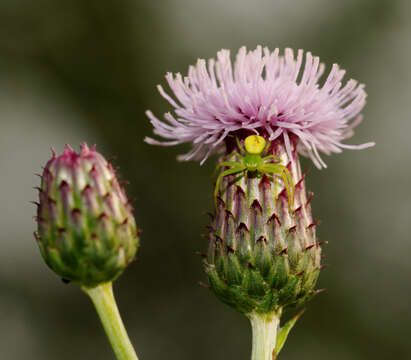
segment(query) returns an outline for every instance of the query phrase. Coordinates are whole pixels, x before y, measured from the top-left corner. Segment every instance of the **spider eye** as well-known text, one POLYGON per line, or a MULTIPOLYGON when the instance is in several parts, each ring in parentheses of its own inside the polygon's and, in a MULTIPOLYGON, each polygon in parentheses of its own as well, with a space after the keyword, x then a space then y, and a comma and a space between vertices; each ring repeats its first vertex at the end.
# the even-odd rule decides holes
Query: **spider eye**
POLYGON ((266 142, 264 138, 260 136, 256 135, 251 135, 246 138, 244 142, 244 146, 246 150, 249 154, 253 154, 257 155, 262 153, 266 144, 266 142))

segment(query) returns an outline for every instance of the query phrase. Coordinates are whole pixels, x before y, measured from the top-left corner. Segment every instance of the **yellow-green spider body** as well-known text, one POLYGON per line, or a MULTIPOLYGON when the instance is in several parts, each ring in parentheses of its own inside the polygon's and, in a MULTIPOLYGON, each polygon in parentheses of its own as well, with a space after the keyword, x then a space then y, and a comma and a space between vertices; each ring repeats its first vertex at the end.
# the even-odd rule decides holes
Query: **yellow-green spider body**
POLYGON ((274 155, 270 155, 263 157, 262 154, 266 152, 268 148, 266 141, 263 137, 256 135, 250 135, 244 140, 244 147, 237 138, 236 140, 240 153, 235 152, 230 154, 230 156, 237 156, 240 161, 225 161, 218 164, 216 168, 216 172, 223 167, 227 167, 228 169, 221 172, 216 181, 214 195, 215 206, 217 212, 217 199, 221 181, 226 176, 236 174, 242 172, 247 180, 248 172, 254 173, 257 172, 261 174, 271 174, 281 176, 284 183, 289 201, 289 210, 291 213, 294 196, 294 185, 290 174, 288 170, 285 166, 278 163, 269 162, 272 160, 278 162, 282 161, 274 155))

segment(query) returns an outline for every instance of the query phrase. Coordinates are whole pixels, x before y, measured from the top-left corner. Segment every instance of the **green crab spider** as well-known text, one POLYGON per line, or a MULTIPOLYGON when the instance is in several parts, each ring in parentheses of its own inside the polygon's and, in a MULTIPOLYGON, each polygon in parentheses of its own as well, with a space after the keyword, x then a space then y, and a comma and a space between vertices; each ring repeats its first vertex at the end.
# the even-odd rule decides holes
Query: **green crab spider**
POLYGON ((237 156, 240 161, 224 161, 218 164, 215 170, 215 174, 221 167, 227 167, 230 168, 220 173, 216 181, 214 195, 215 208, 218 209, 217 202, 218 193, 222 179, 227 176, 243 172, 241 176, 245 176, 247 180, 248 172, 254 173, 257 172, 263 174, 273 174, 281 176, 284 183, 289 201, 289 210, 291 213, 294 200, 294 185, 290 174, 288 170, 285 166, 267 161, 272 159, 277 162, 282 161, 274 155, 269 155, 262 158, 261 154, 266 152, 269 146, 263 137, 256 135, 250 135, 244 140, 244 147, 236 137, 237 145, 241 153, 235 152, 228 155, 231 156, 237 156))

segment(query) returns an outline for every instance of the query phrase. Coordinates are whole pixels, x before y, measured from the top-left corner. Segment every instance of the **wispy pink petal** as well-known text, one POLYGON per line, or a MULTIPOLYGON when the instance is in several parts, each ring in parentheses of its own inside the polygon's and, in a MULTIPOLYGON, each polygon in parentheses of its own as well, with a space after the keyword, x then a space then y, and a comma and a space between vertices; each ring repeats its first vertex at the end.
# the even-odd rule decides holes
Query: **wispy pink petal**
POLYGON ((263 133, 267 135, 269 140, 284 141, 286 150, 291 152, 290 137, 299 139, 298 151, 303 155, 309 156, 317 167, 327 167, 318 152, 328 154, 341 152, 342 149, 362 149, 375 145, 371 142, 360 145, 346 145, 341 142, 353 134, 353 129, 362 119, 361 112, 365 104, 366 95, 363 85, 352 79, 343 84, 344 71, 335 63, 322 85, 319 81, 324 72, 325 67, 317 57, 308 52, 304 55, 304 51, 299 49, 295 57, 293 50, 287 48, 281 56, 278 48, 271 52, 266 48, 259 46, 254 50, 248 52, 244 46, 238 52, 233 65, 229 50, 222 50, 217 53, 217 60, 211 59, 207 61, 199 59, 196 65, 190 66, 187 76, 167 74, 166 78, 173 96, 169 95, 160 85, 158 90, 174 109, 174 116, 170 113, 165 113, 163 122, 156 118, 150 111, 146 112, 154 128, 154 133, 166 141, 159 141, 148 137, 144 140, 151 144, 169 146, 184 143, 192 143, 193 147, 190 152, 178 158, 184 161, 195 159, 204 162, 211 154, 223 151, 224 140, 237 131, 245 129, 258 134, 263 133))

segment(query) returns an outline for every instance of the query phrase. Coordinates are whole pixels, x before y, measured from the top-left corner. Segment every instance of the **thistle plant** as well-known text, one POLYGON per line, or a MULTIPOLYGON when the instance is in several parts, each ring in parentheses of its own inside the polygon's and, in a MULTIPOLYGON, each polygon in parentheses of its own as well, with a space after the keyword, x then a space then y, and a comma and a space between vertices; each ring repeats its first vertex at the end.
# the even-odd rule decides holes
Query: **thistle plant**
POLYGON ((219 299, 250 319, 253 334, 252 360, 267 360, 276 358, 300 313, 280 327, 280 320, 284 310, 294 307, 301 307, 317 293, 316 284, 321 268, 321 245, 316 236, 317 221, 313 219, 311 208, 312 193, 307 192, 305 183, 306 173, 301 170, 299 155, 310 157, 317 168, 327 167, 320 155, 340 152, 344 149, 364 149, 375 144, 347 145, 342 142, 353 134, 353 129, 361 120, 361 113, 366 97, 364 86, 352 80, 342 84, 345 71, 335 64, 324 81, 320 81, 325 69, 319 58, 312 55, 299 50, 295 58, 292 49, 286 49, 284 55, 280 55, 279 49, 272 51, 260 47, 248 52, 244 46, 238 53, 233 67, 228 49, 218 52, 216 61, 199 59, 195 66, 190 66, 187 76, 167 74, 166 79, 175 99, 158 86, 159 92, 174 107, 174 114, 166 113, 162 122, 148 110, 147 115, 154 127, 154 133, 165 140, 146 139, 146 143, 164 146, 191 143, 193 148, 186 154, 180 156, 179 160, 200 160, 202 165, 211 154, 218 155, 213 195, 214 209, 209 227, 209 251, 204 257, 204 266, 210 288, 219 299))
POLYGON ((90 150, 84 142, 81 146, 81 152, 77 153, 67 145, 62 155, 57 156, 53 150, 53 157, 45 165, 41 178, 41 184, 38 188, 39 198, 36 220, 38 225, 38 230, 35 235, 41 253, 47 265, 66 282, 76 283, 89 295, 95 306, 118 360, 135 360, 137 357, 123 324, 112 292, 112 283, 124 270, 128 264, 134 260, 139 243, 139 231, 136 226, 130 203, 127 199, 123 186, 119 183, 114 169, 108 161, 92 147, 90 150))

